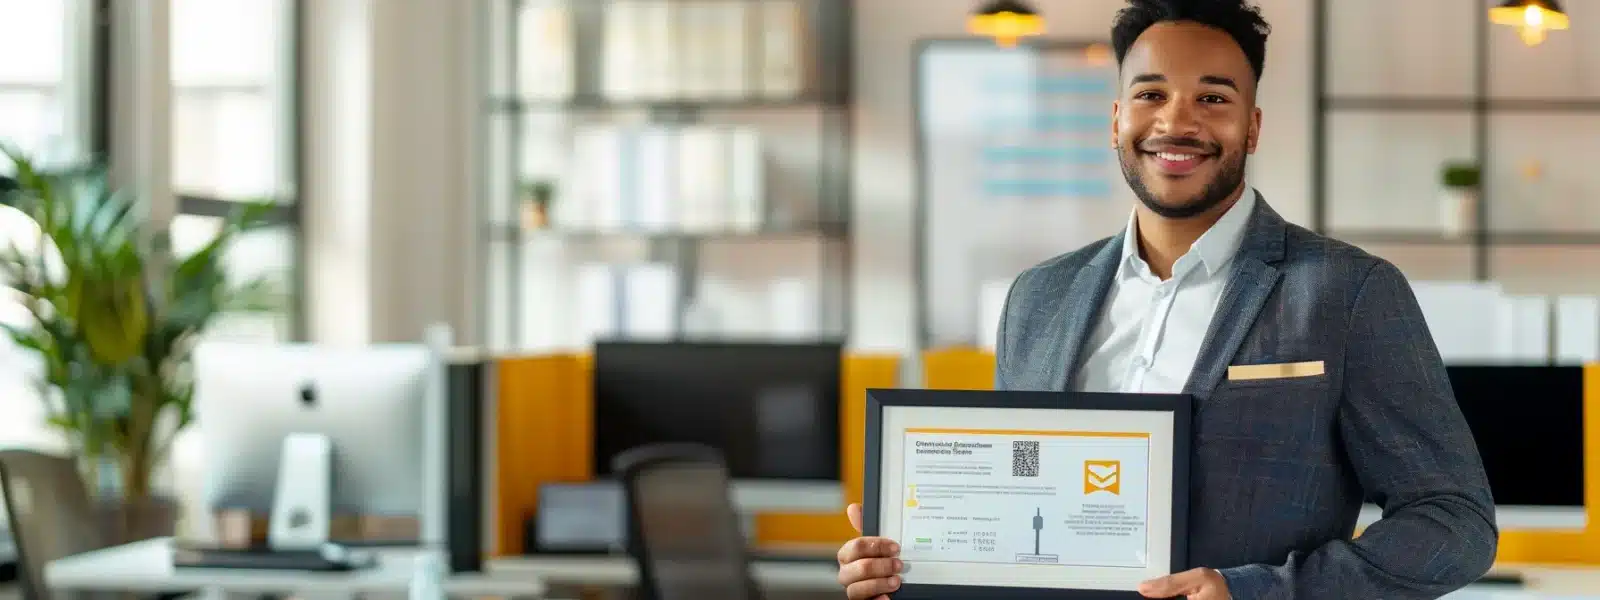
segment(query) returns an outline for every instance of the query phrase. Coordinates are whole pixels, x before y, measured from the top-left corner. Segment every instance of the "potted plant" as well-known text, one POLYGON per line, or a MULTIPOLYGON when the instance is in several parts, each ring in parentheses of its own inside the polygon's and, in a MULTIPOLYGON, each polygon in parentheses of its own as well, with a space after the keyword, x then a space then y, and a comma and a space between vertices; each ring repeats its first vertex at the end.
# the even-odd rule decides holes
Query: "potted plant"
POLYGON ((550 223, 550 205, 554 199, 555 187, 552 182, 545 180, 530 180, 522 183, 521 188, 523 200, 523 228, 528 229, 541 229, 547 227, 550 223))
POLYGON ((1440 224, 1444 235, 1451 237, 1459 236, 1471 231, 1475 225, 1481 175, 1480 167, 1476 163, 1452 162, 1445 165, 1442 171, 1442 194, 1440 200, 1440 224))
POLYGON ((12 342, 37 356, 44 368, 40 386, 50 426, 63 435, 84 470, 86 488, 100 494, 97 505, 112 543, 173 534, 179 512, 175 499, 157 495, 152 479, 178 433, 193 422, 190 349, 207 327, 225 313, 275 309, 282 301, 266 280, 234 282, 225 273, 223 257, 238 236, 262 224, 270 203, 242 203, 236 215, 225 220, 217 235, 190 255, 175 255, 164 231, 156 231, 137 199, 112 189, 106 170, 99 166, 48 171, 39 169, 28 157, 6 148, 15 175, 0 182, 0 204, 20 210, 40 227, 38 247, 25 250, 14 243, 0 244, 0 272, 32 317, 30 324, 3 326, 12 342), (116 494, 106 495, 99 484, 107 468, 115 472, 116 494))

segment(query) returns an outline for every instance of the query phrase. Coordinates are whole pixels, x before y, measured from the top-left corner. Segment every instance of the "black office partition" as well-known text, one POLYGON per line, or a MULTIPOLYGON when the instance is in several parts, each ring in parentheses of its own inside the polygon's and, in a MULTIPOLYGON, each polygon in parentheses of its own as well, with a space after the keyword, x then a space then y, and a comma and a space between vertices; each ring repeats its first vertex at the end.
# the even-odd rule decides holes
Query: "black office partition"
POLYGON ((448 403, 449 407, 447 448, 449 469, 446 504, 447 510, 446 540, 450 573, 481 572, 484 547, 484 451, 483 420, 492 369, 487 358, 475 357, 453 359, 447 367, 448 403))

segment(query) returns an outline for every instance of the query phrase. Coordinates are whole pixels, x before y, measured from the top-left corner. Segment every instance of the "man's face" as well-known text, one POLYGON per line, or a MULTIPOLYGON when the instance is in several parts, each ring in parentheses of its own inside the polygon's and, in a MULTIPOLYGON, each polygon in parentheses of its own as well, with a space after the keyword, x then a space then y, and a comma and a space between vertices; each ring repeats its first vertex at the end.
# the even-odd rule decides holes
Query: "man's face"
POLYGON ((1158 23, 1141 35, 1127 53, 1121 68, 1122 92, 1114 107, 1113 136, 1125 178, 1142 203, 1152 211, 1167 218, 1185 218, 1207 213, 1242 187, 1247 154, 1255 152, 1261 114, 1255 106, 1255 79, 1247 57, 1224 31, 1192 23, 1158 23))

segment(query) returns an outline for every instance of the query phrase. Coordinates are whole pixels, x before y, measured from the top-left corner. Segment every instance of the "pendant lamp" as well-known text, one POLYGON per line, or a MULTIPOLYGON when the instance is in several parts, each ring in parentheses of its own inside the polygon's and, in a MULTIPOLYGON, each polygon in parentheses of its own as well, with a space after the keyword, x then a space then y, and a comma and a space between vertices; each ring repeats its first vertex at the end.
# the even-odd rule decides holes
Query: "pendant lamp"
POLYGON ((1527 46, 1534 46, 1543 42, 1549 30, 1567 30, 1570 26, 1569 19, 1557 0, 1507 0, 1500 5, 1489 10, 1490 21, 1495 24, 1516 27, 1522 40, 1527 46))
POLYGON ((1014 46, 1020 38, 1041 35, 1044 28, 1043 20, 1037 12, 1020 0, 988 0, 969 20, 968 28, 970 33, 992 37, 998 45, 1005 47, 1014 46))

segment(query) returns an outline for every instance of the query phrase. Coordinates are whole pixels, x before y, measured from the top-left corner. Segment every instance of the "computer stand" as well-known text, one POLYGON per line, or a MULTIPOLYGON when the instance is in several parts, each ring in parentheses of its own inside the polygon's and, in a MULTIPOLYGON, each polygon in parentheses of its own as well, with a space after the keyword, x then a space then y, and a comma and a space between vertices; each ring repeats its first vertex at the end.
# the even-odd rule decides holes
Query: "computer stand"
POLYGON ((1500 573, 1489 573, 1482 576, 1476 580, 1476 584, 1486 585, 1509 586, 1521 587, 1525 585, 1526 581, 1523 575, 1513 572, 1504 572, 1500 573))
POLYGON ((318 550, 330 541, 332 469, 332 443, 329 437, 321 434, 295 433, 286 437, 283 443, 268 533, 268 546, 274 551, 295 551, 318 550))

